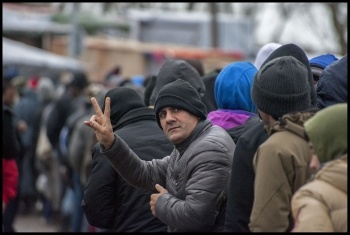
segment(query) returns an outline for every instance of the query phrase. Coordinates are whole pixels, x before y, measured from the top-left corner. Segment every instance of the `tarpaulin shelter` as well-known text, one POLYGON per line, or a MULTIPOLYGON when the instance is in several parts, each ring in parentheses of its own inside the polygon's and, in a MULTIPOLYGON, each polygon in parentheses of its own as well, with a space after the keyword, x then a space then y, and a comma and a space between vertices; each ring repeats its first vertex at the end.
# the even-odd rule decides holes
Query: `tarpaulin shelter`
POLYGON ((84 66, 80 61, 73 58, 59 55, 16 41, 3 37, 2 44, 3 53, 2 57, 3 65, 3 69, 10 66, 15 68, 22 74, 30 76, 35 75, 43 75, 51 74, 56 72, 71 71, 75 71, 84 70, 84 66))

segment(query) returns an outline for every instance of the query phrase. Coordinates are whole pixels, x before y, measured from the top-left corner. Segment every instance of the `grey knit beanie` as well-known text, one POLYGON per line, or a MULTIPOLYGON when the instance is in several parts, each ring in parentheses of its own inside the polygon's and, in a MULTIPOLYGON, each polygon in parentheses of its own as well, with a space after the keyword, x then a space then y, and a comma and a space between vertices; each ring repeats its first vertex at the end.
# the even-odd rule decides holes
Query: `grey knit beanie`
POLYGON ((188 82, 181 79, 174 80, 175 81, 163 86, 159 92, 157 98, 155 102, 154 108, 157 122, 161 129, 162 129, 159 118, 159 113, 163 108, 168 107, 174 107, 182 109, 186 111, 203 120, 205 120, 207 115, 207 109, 205 105, 201 100, 200 96, 198 93, 188 82))
POLYGON ((285 114, 293 112, 307 110, 310 106, 310 100, 307 68, 302 63, 292 56, 283 56, 272 60, 262 66, 258 73, 256 75, 253 83, 252 94, 253 101, 258 109, 272 116, 277 119, 285 114))

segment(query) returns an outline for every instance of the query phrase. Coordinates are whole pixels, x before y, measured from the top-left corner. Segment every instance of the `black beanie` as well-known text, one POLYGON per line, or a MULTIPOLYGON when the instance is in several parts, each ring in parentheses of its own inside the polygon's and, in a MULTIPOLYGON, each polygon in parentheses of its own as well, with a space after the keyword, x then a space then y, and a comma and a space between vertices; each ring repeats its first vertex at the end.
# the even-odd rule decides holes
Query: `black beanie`
POLYGON ((282 117, 282 115, 293 112, 306 110, 306 109, 310 108, 310 94, 308 80, 308 72, 304 64, 292 56, 283 56, 272 60, 262 66, 254 79, 252 90, 252 95, 253 101, 258 109, 276 118, 282 117))
POLYGON ((143 100, 136 90, 126 87, 118 87, 108 91, 105 96, 103 105, 102 110, 104 113, 105 105, 105 101, 106 97, 110 97, 111 102, 110 103, 110 119, 113 125, 116 125, 121 118, 128 112, 137 108, 146 107, 143 100))
POLYGON ((179 59, 171 60, 165 62, 160 69, 159 74, 158 72, 156 83, 153 90, 152 94, 150 98, 150 105, 154 105, 158 93, 163 86, 174 81, 179 78, 185 81, 189 82, 189 83, 199 94, 201 98, 204 94, 206 89, 203 81, 197 70, 193 66, 187 62, 179 59))
POLYGON ((159 113, 163 108, 168 107, 174 107, 182 109, 186 111, 203 120, 205 120, 207 115, 207 110, 205 104, 201 100, 200 96, 198 93, 188 82, 181 79, 174 80, 175 81, 163 86, 159 92, 154 106, 157 122, 161 129, 162 129, 159 118, 159 113))
POLYGON ((298 60, 302 63, 303 63, 307 70, 308 76, 308 81, 310 88, 309 92, 310 100, 310 107, 316 107, 316 103, 317 99, 316 90, 314 84, 313 76, 309 60, 304 50, 295 44, 291 43, 289 43, 281 46, 272 52, 269 57, 265 60, 262 66, 272 60, 279 57, 284 56, 292 56, 298 60))

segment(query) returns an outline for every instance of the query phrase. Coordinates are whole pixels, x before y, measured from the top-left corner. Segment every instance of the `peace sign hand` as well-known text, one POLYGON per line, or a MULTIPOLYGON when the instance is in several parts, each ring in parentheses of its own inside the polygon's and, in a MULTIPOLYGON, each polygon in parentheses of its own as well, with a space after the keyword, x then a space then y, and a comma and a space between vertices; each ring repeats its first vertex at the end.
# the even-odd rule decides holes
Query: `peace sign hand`
POLYGON ((105 149, 109 149, 113 143, 114 139, 114 135, 113 130, 110 119, 110 97, 106 97, 105 102, 105 107, 104 114, 102 111, 95 97, 92 97, 91 100, 93 106, 96 113, 96 114, 91 117, 89 121, 84 121, 84 125, 88 126, 94 130, 95 132, 96 137, 99 142, 105 149))

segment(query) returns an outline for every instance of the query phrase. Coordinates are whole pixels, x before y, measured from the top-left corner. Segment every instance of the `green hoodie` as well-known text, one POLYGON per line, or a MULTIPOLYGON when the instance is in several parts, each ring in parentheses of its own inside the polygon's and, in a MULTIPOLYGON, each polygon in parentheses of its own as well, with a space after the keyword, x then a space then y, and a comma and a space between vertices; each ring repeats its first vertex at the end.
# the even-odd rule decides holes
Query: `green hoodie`
POLYGON ((341 103, 329 106, 323 109, 318 112, 311 118, 304 123, 305 130, 310 140, 313 144, 316 153, 321 164, 328 161, 335 159, 346 153, 347 153, 347 103, 341 103))

